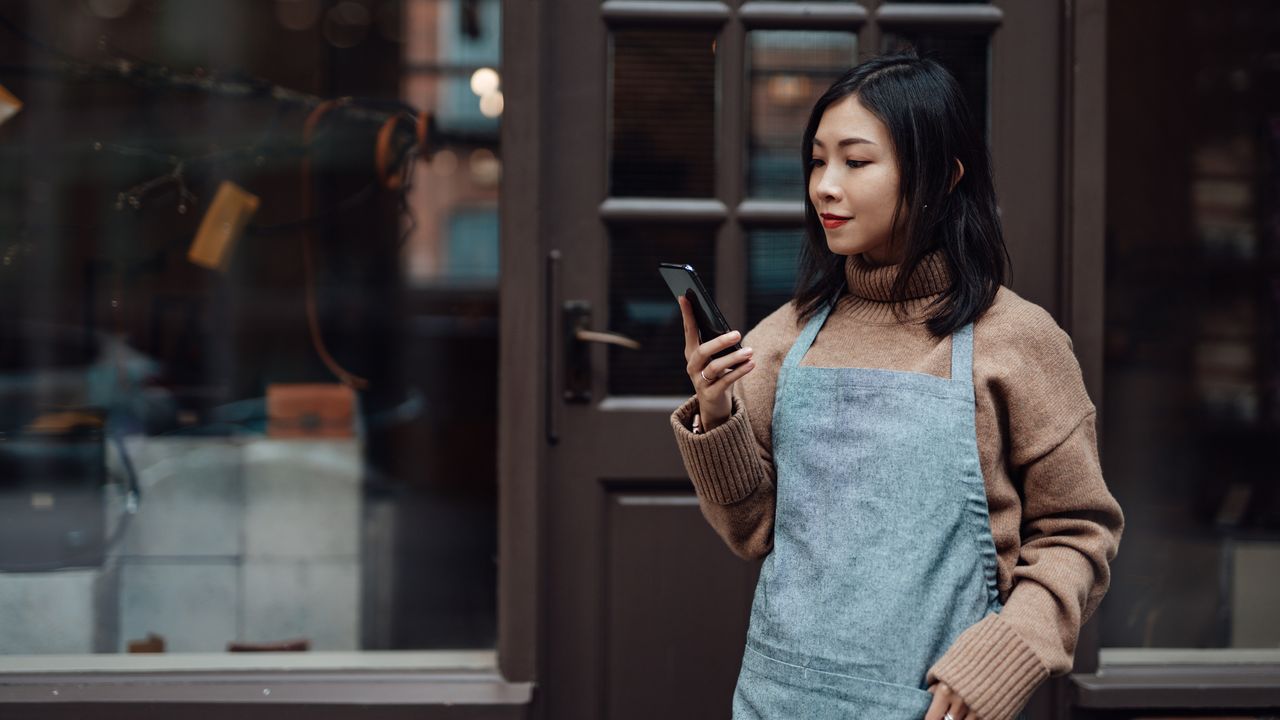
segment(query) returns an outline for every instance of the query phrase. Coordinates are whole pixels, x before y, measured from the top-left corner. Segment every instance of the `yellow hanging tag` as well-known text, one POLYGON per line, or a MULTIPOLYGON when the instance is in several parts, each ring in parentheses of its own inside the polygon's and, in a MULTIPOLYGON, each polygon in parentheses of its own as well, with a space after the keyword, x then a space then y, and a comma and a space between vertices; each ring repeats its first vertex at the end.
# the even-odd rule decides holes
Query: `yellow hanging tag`
POLYGON ((259 198, 230 181, 223 181, 203 219, 188 253, 188 258, 192 263, 220 272, 226 269, 233 248, 249 221, 256 212, 260 203, 259 198))
POLYGON ((20 111, 23 106, 22 102, 2 85, 0 85, 0 125, 2 125, 20 111))

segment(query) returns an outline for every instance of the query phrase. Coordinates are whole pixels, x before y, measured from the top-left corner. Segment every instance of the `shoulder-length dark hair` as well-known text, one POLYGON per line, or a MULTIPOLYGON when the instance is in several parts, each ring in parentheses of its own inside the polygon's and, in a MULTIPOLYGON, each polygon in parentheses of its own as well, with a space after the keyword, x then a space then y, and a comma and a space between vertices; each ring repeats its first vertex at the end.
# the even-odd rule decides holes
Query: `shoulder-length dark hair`
POLYGON ((996 205, 989 151, 954 77, 934 59, 920 57, 912 47, 904 51, 863 62, 840 78, 814 103, 803 137, 802 160, 804 168, 806 240, 801 249, 794 301, 801 324, 813 315, 844 286, 846 257, 831 252, 808 190, 813 143, 821 117, 830 105, 852 96, 885 125, 891 138, 900 173, 899 193, 892 218, 893 230, 904 220, 905 256, 891 293, 895 314, 901 321, 902 302, 910 278, 926 254, 942 249, 952 282, 934 303, 926 324, 932 334, 942 338, 980 316, 989 307, 1006 278, 1006 262, 1011 266, 996 205), (963 176, 951 191, 956 158, 964 165, 963 176))

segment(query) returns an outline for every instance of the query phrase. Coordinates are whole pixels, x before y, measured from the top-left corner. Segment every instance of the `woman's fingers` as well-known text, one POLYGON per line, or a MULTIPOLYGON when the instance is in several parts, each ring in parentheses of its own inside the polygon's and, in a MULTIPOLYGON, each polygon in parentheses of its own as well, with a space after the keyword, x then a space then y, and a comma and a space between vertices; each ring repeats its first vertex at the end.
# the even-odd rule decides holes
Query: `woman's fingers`
MULTIPOLYGON (((687 358, 688 362, 688 371, 691 377, 704 370, 715 354, 724 348, 732 346, 740 337, 740 332, 732 331, 715 338, 695 348, 687 358)), ((712 378, 708 372, 705 377, 712 378)))
POLYGON ((717 388, 722 385, 728 386, 752 370, 755 366, 754 361, 748 361, 741 364, 733 370, 719 377, 707 372, 706 376, 710 381, 707 386, 709 388, 717 388))
POLYGON ((744 348, 721 358, 716 359, 709 362, 703 372, 707 378, 714 379, 721 375, 730 368, 739 365, 745 361, 751 359, 754 351, 750 348, 744 348))
POLYGON ((944 683, 938 683, 928 688, 934 697, 923 720, 947 720, 948 714, 951 720, 978 720, 976 715, 971 713, 967 705, 957 693, 944 683))
POLYGON ((701 387, 709 388, 721 382, 730 383, 750 370, 740 366, 751 356, 751 350, 739 351, 718 359, 713 359, 714 355, 738 342, 741 338, 741 333, 735 330, 721 335, 701 344, 692 308, 688 299, 684 297, 676 297, 681 310, 685 340, 685 351, 688 375, 698 388, 699 382, 705 380, 701 387), (736 365, 741 367, 731 373, 725 374, 728 368, 736 365))
POLYGON ((696 357, 701 360, 704 366, 712 362, 715 354, 737 343, 741 338, 741 333, 735 330, 716 337, 702 344, 697 350, 696 357))
POLYGON ((929 691, 933 694, 933 698, 923 720, 943 720, 945 714, 948 710, 950 702, 949 693, 945 695, 938 684, 929 688, 929 691))

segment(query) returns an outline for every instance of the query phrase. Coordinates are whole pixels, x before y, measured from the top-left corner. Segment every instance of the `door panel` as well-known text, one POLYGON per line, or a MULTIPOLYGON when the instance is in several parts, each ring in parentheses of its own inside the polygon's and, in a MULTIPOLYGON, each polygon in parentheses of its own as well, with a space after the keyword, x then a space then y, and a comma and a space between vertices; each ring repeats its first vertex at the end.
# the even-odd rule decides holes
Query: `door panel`
POLYGON ((604 558, 607 581, 605 644, 607 718, 646 720, 669 717, 724 718, 736 681, 737 663, 725 661, 726 656, 736 658, 743 652, 750 602, 743 602, 755 585, 754 566, 727 555, 721 542, 700 515, 696 498, 689 493, 684 479, 647 485, 619 482, 605 482, 607 551, 604 558))

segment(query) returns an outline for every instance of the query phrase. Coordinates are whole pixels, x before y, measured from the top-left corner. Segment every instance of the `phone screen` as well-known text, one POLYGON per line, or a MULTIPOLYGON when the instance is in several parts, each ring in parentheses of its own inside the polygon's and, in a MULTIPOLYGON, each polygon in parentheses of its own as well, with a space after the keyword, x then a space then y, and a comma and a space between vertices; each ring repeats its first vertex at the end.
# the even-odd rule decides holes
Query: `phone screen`
MULTIPOLYGON (((683 296, 689 299, 698 326, 701 341, 705 342, 732 329, 691 266, 668 263, 662 263, 659 270, 675 298, 683 296)), ((720 357, 741 348, 740 342, 717 353, 714 357, 720 357)))

